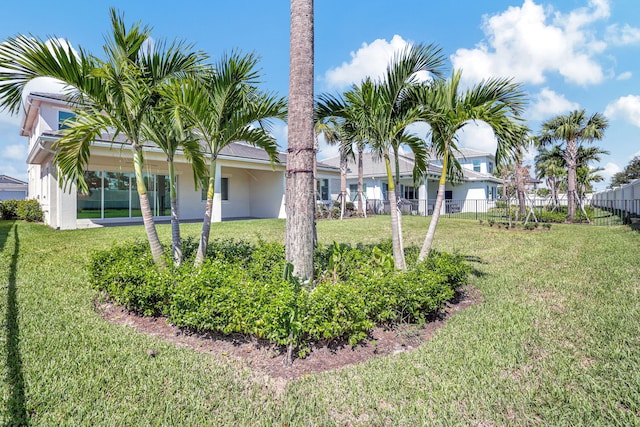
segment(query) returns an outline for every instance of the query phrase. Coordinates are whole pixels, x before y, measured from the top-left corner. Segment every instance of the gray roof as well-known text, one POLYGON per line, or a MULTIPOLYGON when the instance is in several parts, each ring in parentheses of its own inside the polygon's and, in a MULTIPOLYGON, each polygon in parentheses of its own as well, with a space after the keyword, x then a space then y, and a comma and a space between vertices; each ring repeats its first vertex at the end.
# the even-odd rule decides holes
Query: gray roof
MULTIPOLYGON (((242 159, 249 159, 269 162, 270 159, 266 151, 260 148, 256 147, 244 142, 234 142, 221 149, 220 156, 242 159)), ((127 141, 126 137, 121 133, 116 136, 112 133, 105 133, 95 140, 104 143, 125 144, 127 141)), ((337 170, 338 168, 325 162, 317 161, 317 167, 322 169, 337 170)), ((287 154, 283 152, 279 152, 277 156, 280 163, 286 165, 287 154)), ((44 135, 57 138, 61 136, 60 131, 51 131, 42 133, 44 135)), ((143 145, 150 148, 158 148, 155 144, 148 142, 143 145)))
POLYGON ((28 183, 18 179, 8 176, 9 175, 0 174, 0 184, 13 184, 24 185, 28 185, 28 183))
MULTIPOLYGON (((383 161, 377 158, 374 153, 366 152, 363 155, 363 174, 364 178, 380 177, 386 178, 386 167, 383 161)), ((399 155, 400 172, 401 177, 412 177, 414 164, 413 153, 410 154, 403 154, 399 155)), ((499 181, 495 176, 476 172, 462 168, 463 178, 466 181, 488 180, 499 181)), ((347 179, 354 179, 358 177, 357 168, 357 159, 349 159, 348 164, 347 179)), ((431 178, 438 178, 441 174, 442 168, 440 165, 436 165, 428 163, 428 176, 431 178)), ((339 168, 340 160, 339 156, 337 156, 322 160, 324 163, 339 168)), ((479 156, 484 156, 488 154, 470 149, 471 152, 480 153, 479 156)), ((392 164, 394 170, 396 166, 392 164)))

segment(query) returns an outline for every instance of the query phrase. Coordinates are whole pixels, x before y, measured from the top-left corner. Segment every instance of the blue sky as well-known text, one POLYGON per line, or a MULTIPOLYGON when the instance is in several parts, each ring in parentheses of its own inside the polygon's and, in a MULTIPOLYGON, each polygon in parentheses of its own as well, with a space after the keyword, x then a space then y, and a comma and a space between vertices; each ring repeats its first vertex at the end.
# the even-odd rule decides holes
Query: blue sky
MULTIPOLYGON (((623 168, 634 155, 640 155, 640 58, 640 16, 636 0, 545 0, 436 2, 417 0, 381 0, 357 1, 315 0, 315 50, 316 93, 342 91, 366 75, 379 76, 393 51, 409 43, 435 43, 450 58, 449 67, 462 68, 465 81, 471 84, 492 76, 507 76, 523 83, 530 100, 526 117, 533 132, 538 132, 541 121, 578 108, 585 108, 588 113, 601 112, 609 118, 610 126, 599 146, 611 152, 600 164, 607 179, 599 188, 605 187, 611 174, 623 168)), ((198 2, 194 1, 88 1, 68 0, 62 6, 43 1, 3 3, 0 19, 0 40, 19 34, 32 34, 43 38, 57 36, 100 56, 104 37, 109 31, 108 9, 112 6, 124 13, 126 22, 140 21, 153 27, 153 39, 184 39, 214 58, 233 49, 256 52, 260 56, 265 88, 286 96, 288 84, 289 2, 256 0, 198 2)), ((27 140, 19 135, 20 119, 0 112, 0 173, 26 179, 27 140)), ((495 141, 486 126, 469 125, 460 137, 461 145, 482 150, 495 150, 495 141)), ((286 126, 280 124, 274 131, 281 145, 286 145, 286 126)), ((332 149, 323 146, 320 158, 333 155, 332 149)))

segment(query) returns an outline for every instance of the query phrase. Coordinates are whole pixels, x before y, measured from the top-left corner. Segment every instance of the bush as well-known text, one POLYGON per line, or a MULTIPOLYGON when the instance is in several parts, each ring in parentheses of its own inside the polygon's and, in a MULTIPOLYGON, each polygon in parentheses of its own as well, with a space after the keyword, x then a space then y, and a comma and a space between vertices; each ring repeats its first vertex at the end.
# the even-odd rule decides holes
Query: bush
MULTIPOLYGON (((212 242, 207 251, 208 258, 201 268, 194 270, 192 264, 195 242, 186 240, 184 252, 188 258, 181 267, 160 271, 154 266, 147 243, 129 243, 93 254, 89 268, 90 282, 95 288, 108 293, 112 300, 130 310, 146 315, 168 315, 170 321, 178 326, 201 332, 212 331, 228 334, 233 333, 250 334, 279 345, 294 343, 302 355, 308 350, 310 342, 345 339, 352 344, 362 341, 376 324, 394 324, 402 322, 424 322, 442 308, 445 302, 453 297, 455 289, 465 283, 469 270, 460 255, 432 252, 427 259, 406 272, 394 271, 390 242, 374 245, 353 246, 336 243, 316 251, 314 263, 318 279, 315 289, 305 288, 289 275, 282 244, 259 241, 256 245, 242 241, 225 240, 212 242)), ((417 258, 418 247, 407 250, 407 259, 417 258)))
POLYGON ((34 199, 29 199, 25 200, 20 200, 17 205, 16 213, 18 218, 24 220, 32 222, 41 222, 43 219, 43 212, 38 201, 34 199))
POLYGON ((5 200, 0 203, 0 213, 3 219, 10 220, 17 219, 18 200, 5 200))
POLYGON ((91 258, 89 266, 89 283, 96 289, 107 293, 113 301, 134 312, 146 315, 155 315, 166 314, 169 302, 172 279, 170 271, 159 271, 154 265, 152 257, 147 244, 138 242, 113 247, 109 250, 95 252, 91 258))
POLYGON ((19 219, 34 222, 41 222, 43 219, 43 213, 38 201, 34 199, 27 199, 25 200, 7 200, 0 202, 0 214, 2 218, 8 220, 19 219))

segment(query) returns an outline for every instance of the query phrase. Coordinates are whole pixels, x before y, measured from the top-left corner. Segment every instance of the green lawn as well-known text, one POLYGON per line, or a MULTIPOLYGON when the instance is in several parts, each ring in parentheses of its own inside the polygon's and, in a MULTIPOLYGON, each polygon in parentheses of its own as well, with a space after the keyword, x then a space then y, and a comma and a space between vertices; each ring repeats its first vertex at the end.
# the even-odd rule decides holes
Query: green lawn
MULTIPOLYGON (((483 294, 484 302, 457 314, 427 343, 413 352, 384 357, 338 371, 303 377, 285 386, 220 355, 213 356, 174 346, 102 320, 93 308, 94 291, 87 288, 84 267, 89 251, 127 239, 145 237, 142 226, 66 231, 56 231, 30 223, 0 221, 0 307, 2 323, 0 338, 2 424, 57 425, 246 425, 250 426, 439 425, 640 425, 640 233, 625 227, 601 227, 554 225, 550 231, 504 230, 470 221, 443 218, 436 233, 435 248, 469 255, 474 271, 471 281, 483 294), (151 347, 158 352, 152 359, 145 351, 151 347)), ((318 231, 320 242, 375 242, 389 234, 389 217, 319 222, 318 231)), ((283 239, 285 222, 278 220, 214 223, 211 237, 283 239)), ((404 217, 403 227, 407 243, 421 243, 429 218, 404 217)), ((197 236, 199 224, 183 225, 184 235, 197 236)), ((159 226, 160 237, 168 243, 171 228, 159 226)))

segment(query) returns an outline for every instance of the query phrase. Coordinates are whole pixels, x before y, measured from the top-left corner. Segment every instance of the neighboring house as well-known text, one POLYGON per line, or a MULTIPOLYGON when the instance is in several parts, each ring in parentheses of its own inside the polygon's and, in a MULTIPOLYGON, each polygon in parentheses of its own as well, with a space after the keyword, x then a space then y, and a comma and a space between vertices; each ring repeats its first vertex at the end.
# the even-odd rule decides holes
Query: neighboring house
POLYGON ((28 183, 6 175, 0 175, 0 201, 5 200, 19 200, 26 199, 28 194, 28 183))
MULTIPOLYGON (((457 183, 447 182, 445 190, 445 203, 442 208, 446 212, 463 212, 490 208, 490 202, 497 200, 497 187, 502 184, 500 179, 492 175, 496 159, 492 154, 463 148, 459 160, 463 170, 463 178, 457 183), (476 201, 484 202, 479 206, 476 201)), ((413 175, 414 159, 412 154, 399 154, 400 175, 398 193, 405 210, 415 214, 432 214, 438 189, 438 185, 441 173, 441 161, 429 160, 427 177, 420 182, 414 184, 413 175)), ((366 152, 363 157, 364 194, 367 200, 367 208, 375 213, 388 210, 388 185, 386 169, 383 161, 370 152, 366 152)), ((355 200, 357 193, 358 172, 357 167, 357 159, 350 159, 348 163, 347 188, 349 200, 355 200)), ((330 183, 333 199, 337 199, 340 192, 340 178, 336 177, 330 183)), ((337 167, 339 166, 339 157, 324 159, 323 163, 337 167)), ((392 158, 392 167, 395 175, 395 165, 392 158)))
MULTIPOLYGON (((73 112, 61 94, 31 93, 27 98, 21 135, 28 137, 29 143, 28 165, 29 195, 39 201, 43 209, 45 223, 57 229, 71 229, 114 223, 141 221, 141 216, 133 171, 131 149, 125 140, 107 135, 93 142, 85 176, 90 190, 88 195, 78 194, 74 184, 65 189, 60 187, 52 146, 59 137, 65 120, 73 117, 73 112)), ((280 164, 272 165, 265 151, 243 143, 233 143, 221 151, 217 163, 214 203, 212 222, 235 218, 284 218, 285 170, 286 154, 280 153, 280 164)), ((166 156, 153 143, 145 146, 145 179, 154 216, 158 219, 170 219, 170 203, 166 156)), ((183 155, 179 152, 175 159, 179 216, 181 220, 203 220, 206 196, 201 189, 196 190, 192 169, 183 155)), ((328 180, 340 175, 337 169, 319 162, 318 177, 328 180)))

